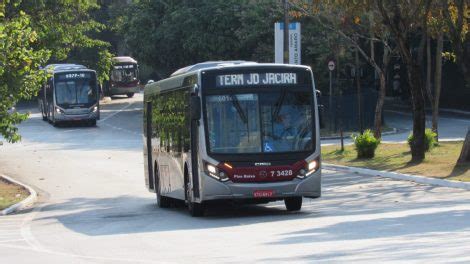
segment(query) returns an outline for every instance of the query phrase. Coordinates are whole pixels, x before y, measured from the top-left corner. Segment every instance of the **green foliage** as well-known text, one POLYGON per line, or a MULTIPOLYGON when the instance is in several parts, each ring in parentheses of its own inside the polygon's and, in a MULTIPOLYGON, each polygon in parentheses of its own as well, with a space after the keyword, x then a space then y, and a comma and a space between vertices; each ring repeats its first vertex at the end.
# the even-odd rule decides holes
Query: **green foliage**
POLYGON ((262 61, 273 61, 273 24, 280 16, 280 4, 275 0, 258 1, 242 0, 202 0, 200 1, 135 1, 116 21, 116 27, 135 57, 141 62, 149 65, 156 69, 163 69, 167 72, 171 72, 181 67, 207 60, 221 60, 240 59, 262 61))
POLYGON ((372 130, 367 129, 364 133, 357 135, 354 134, 351 136, 354 142, 355 148, 357 152, 357 158, 373 158, 375 155, 375 151, 378 146, 380 143, 380 139, 376 139, 373 134, 372 130))
POLYGON ((45 64, 50 55, 50 51, 45 49, 36 50, 33 46, 37 43, 38 35, 30 26, 30 17, 21 11, 18 16, 11 18, 5 18, 5 16, 0 16, 0 134, 9 142, 18 142, 21 138, 16 125, 23 121, 27 118, 27 114, 22 114, 10 111, 20 99, 29 99, 36 94, 40 86, 44 81, 46 77, 44 71, 39 70, 39 66, 45 64))
POLYGON ((96 0, 62 0, 58 1, 42 0, 2 0, 0 6, 0 133, 8 142, 17 142, 21 138, 18 133, 17 125, 27 118, 27 114, 14 113, 10 110, 19 101, 25 99, 31 99, 36 93, 45 80, 45 72, 38 70, 49 63, 72 62, 83 64, 97 70, 98 78, 101 82, 109 78, 109 74, 112 64, 111 59, 113 55, 108 51, 110 44, 98 39, 94 36, 106 27, 102 24, 97 22, 92 18, 92 12, 99 7, 96 0))
MULTIPOLYGON (((425 145, 425 151, 427 152, 433 148, 434 147, 438 145, 438 143, 436 139, 437 135, 436 133, 431 130, 432 129, 427 128, 425 131, 425 139, 424 137, 425 145)), ((411 132, 407 139, 407 141, 410 147, 413 144, 414 138, 412 133, 411 132)))
POLYGON ((50 63, 71 62, 85 65, 97 71, 99 81, 101 82, 108 79, 108 75, 111 68, 111 56, 109 52, 110 45, 108 42, 98 39, 98 34, 107 27, 105 25, 96 21, 93 16, 100 6, 96 0, 62 0, 58 1, 42 0, 16 0, 20 4, 9 7, 10 13, 14 15, 22 11, 28 14, 31 18, 31 26, 33 30, 37 32, 38 38, 35 44, 35 49, 48 49, 51 53, 50 63))

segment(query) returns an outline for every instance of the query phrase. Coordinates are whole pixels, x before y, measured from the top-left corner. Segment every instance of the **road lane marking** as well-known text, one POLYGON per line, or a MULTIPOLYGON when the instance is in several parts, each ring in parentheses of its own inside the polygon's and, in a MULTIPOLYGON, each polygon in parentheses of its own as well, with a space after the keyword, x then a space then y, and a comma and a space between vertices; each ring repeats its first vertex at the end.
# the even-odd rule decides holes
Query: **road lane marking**
POLYGON ((130 102, 132 103, 128 103, 128 105, 127 105, 122 108, 118 110, 114 113, 100 120, 98 120, 98 123, 103 123, 107 120, 111 118, 120 113, 131 106, 135 103, 137 102, 130 102))
POLYGON ((38 251, 43 249, 39 242, 38 242, 34 236, 31 231, 31 224, 35 217, 42 209, 44 205, 39 205, 23 219, 20 229, 21 235, 25 240, 28 245, 33 249, 38 251))
POLYGON ((0 240, 0 243, 5 243, 14 242, 25 241, 25 239, 11 239, 9 240, 0 240))

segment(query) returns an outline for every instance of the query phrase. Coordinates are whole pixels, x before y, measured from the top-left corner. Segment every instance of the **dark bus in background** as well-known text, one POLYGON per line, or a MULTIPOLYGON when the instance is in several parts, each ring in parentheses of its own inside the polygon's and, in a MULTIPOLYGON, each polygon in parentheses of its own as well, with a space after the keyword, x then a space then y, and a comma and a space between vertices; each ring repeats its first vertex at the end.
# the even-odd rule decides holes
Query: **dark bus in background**
POLYGON ((139 92, 138 65, 137 61, 130 57, 126 56, 120 57, 113 57, 113 68, 110 74, 110 80, 104 83, 103 91, 105 96, 122 95, 126 95, 130 98, 134 96, 134 94, 139 92))
POLYGON ((44 70, 48 72, 49 76, 46 82, 41 88, 38 95, 38 104, 43 120, 48 121, 55 126, 61 122, 74 121, 86 122, 90 125, 94 126, 100 117, 99 94, 99 89, 97 83, 96 72, 82 65, 72 64, 54 64, 46 66, 44 70))
POLYGON ((205 206, 212 201, 221 200, 256 203, 284 200, 287 209, 291 211, 301 210, 302 197, 317 198, 321 196, 321 169, 318 114, 312 70, 308 67, 295 65, 246 63, 238 62, 212 62, 202 67, 198 65, 180 70, 167 79, 146 85, 144 96, 144 149, 145 183, 150 192, 156 192, 157 204, 161 207, 168 207, 174 199, 186 201, 190 213, 194 216, 203 215, 205 206))

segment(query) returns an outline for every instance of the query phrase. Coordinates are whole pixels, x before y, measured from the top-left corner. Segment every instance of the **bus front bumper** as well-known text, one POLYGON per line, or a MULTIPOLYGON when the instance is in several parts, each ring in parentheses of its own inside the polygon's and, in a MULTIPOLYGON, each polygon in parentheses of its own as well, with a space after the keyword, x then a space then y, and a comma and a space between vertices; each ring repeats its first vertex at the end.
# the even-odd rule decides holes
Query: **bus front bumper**
POLYGON ((55 116, 54 115, 56 121, 73 121, 92 120, 98 120, 98 112, 96 111, 85 114, 74 114, 60 113, 56 113, 55 116))
POLYGON ((200 172, 203 175, 201 185, 201 201, 209 200, 230 199, 258 199, 254 197, 255 191, 273 191, 273 196, 264 198, 274 199, 273 200, 296 196, 301 196, 313 198, 317 198, 321 196, 321 168, 305 179, 300 179, 296 178, 290 181, 263 183, 234 183, 230 181, 226 182, 222 182, 215 179, 200 172))

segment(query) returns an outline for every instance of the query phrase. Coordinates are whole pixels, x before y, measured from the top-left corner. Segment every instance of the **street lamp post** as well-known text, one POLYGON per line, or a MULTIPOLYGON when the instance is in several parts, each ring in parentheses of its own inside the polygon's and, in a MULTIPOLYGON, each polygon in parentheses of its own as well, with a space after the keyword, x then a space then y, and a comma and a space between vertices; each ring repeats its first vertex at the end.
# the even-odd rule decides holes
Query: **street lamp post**
POLYGON ((288 13, 289 9, 289 5, 288 0, 283 0, 284 12, 284 18, 283 45, 283 60, 285 64, 288 64, 289 62, 289 15, 288 13))

